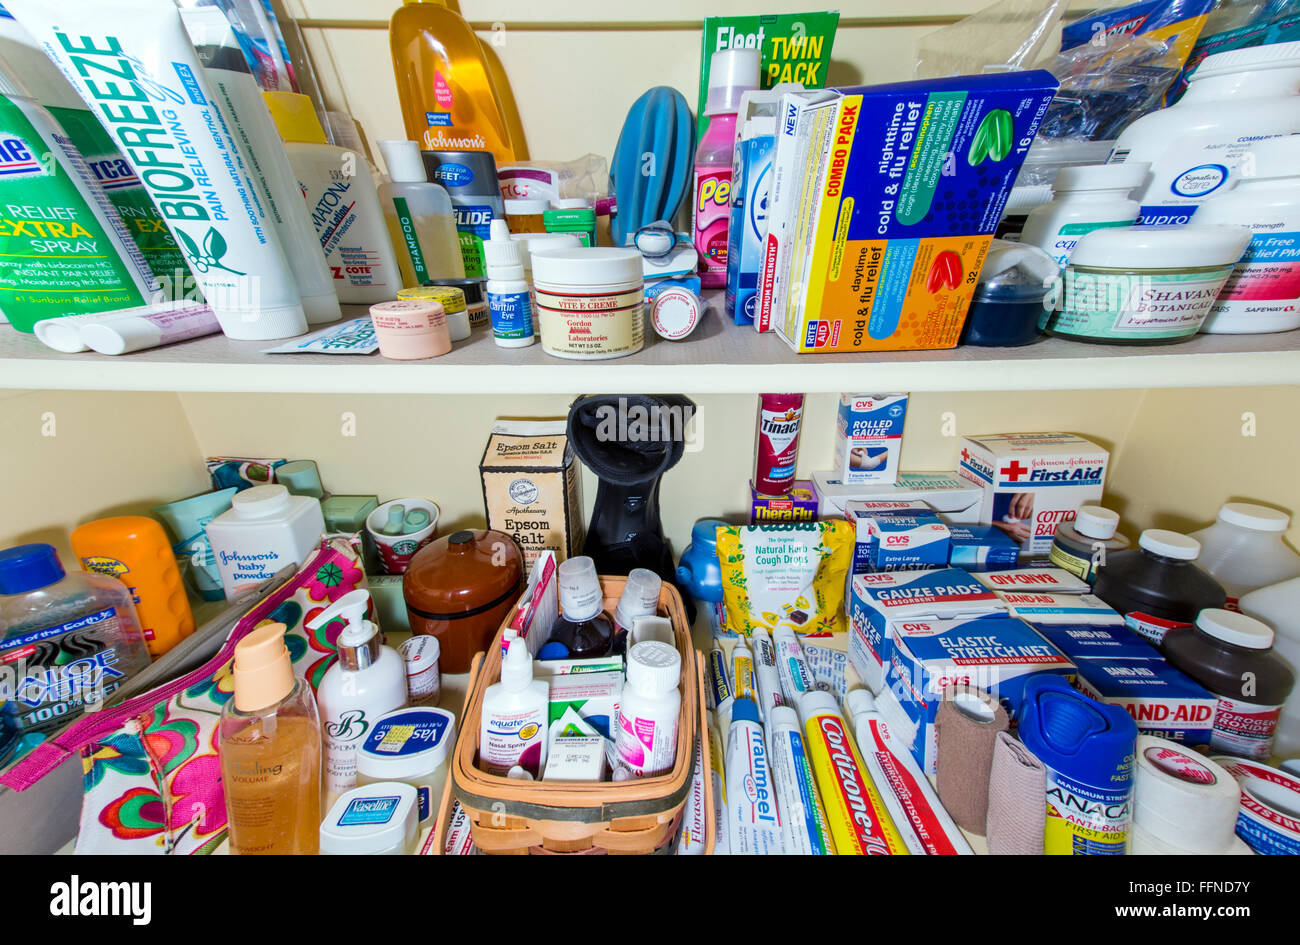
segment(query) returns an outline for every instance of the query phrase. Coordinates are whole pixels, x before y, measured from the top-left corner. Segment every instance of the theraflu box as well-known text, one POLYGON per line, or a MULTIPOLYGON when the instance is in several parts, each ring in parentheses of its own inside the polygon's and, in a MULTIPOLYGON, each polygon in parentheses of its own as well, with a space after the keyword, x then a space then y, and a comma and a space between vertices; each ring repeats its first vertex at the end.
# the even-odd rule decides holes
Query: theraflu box
POLYGON ((769 238, 760 285, 760 322, 767 309, 773 326, 799 353, 946 348, 956 344, 988 246, 1014 181, 1058 84, 1050 73, 1038 70, 835 89, 836 97, 822 102, 815 96, 784 96, 777 126, 776 187, 769 238))

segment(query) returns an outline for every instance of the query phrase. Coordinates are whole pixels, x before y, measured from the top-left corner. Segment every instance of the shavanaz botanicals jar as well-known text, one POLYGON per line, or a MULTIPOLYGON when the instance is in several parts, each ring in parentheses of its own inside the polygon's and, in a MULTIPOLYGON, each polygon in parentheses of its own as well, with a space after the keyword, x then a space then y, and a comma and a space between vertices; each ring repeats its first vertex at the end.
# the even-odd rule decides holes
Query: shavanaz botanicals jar
POLYGON ((1235 264, 1250 241, 1250 232, 1242 227, 1192 224, 1180 227, 1151 226, 1096 229, 1079 237, 1064 273, 1063 289, 1046 327, 1050 334, 1075 340, 1116 344, 1159 344, 1186 340, 1197 333, 1235 264))

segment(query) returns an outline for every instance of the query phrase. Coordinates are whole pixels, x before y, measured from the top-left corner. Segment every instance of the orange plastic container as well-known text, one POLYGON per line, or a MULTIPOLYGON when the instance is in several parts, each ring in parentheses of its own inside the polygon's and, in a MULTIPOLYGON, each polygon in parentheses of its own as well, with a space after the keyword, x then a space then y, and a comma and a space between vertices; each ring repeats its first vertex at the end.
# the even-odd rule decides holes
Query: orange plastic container
POLYGON ((464 18, 435 0, 404 0, 404 5, 394 12, 389 25, 390 42, 401 110, 408 139, 416 141, 424 151, 491 151, 498 165, 514 161, 515 153, 498 90, 476 35, 464 18))
MULTIPOLYGON (((682 700, 675 765, 667 774, 633 781, 586 783, 512 780, 483 772, 476 765, 483 697, 487 686, 499 680, 501 665, 500 632, 484 657, 476 657, 446 791, 430 852, 443 853, 452 800, 459 801, 469 820, 474 844, 484 854, 633 854, 670 853, 691 787, 696 741, 706 733, 703 664, 693 646, 683 603, 675 588, 664 582, 658 610, 672 622, 676 644, 683 657, 680 685, 682 700)), ((711 780, 706 763, 703 801, 706 824, 705 853, 712 853, 715 830, 711 780)), ((626 577, 601 577, 606 611, 615 608, 626 577)))
POLYGON ((71 547, 85 570, 101 573, 118 579, 130 589, 150 655, 155 658, 169 650, 195 629, 195 623, 170 542, 160 524, 153 519, 141 516, 120 516, 93 521, 79 527, 71 533, 71 547))

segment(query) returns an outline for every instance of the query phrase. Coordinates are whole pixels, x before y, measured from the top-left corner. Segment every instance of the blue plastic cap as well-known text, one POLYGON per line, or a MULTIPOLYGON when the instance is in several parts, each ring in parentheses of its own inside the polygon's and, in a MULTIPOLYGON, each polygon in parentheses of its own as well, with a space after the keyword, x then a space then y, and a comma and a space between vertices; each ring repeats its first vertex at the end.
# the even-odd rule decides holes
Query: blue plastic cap
POLYGON ((537 659, 540 661, 561 660, 568 659, 570 655, 570 651, 568 647, 557 641, 550 641, 542 646, 537 655, 537 659))
POLYGON ((738 721, 748 721, 759 723, 760 719, 757 707, 754 701, 747 698, 738 698, 733 701, 731 719, 733 724, 738 721))
POLYGON ((35 543, 13 547, 0 552, 0 594, 20 594, 51 585, 63 579, 66 573, 53 546, 43 543, 35 543))

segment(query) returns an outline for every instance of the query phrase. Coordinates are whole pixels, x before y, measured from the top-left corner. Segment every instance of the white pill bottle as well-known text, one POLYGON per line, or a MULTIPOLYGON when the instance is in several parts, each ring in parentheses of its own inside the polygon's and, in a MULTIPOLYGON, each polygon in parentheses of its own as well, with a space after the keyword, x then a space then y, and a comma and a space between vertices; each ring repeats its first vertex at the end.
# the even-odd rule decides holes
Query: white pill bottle
POLYGON ((626 682, 619 707, 615 743, 620 762, 637 778, 666 774, 674 768, 681 701, 680 689, 681 657, 675 646, 657 641, 634 643, 628 653, 626 682))

